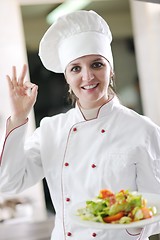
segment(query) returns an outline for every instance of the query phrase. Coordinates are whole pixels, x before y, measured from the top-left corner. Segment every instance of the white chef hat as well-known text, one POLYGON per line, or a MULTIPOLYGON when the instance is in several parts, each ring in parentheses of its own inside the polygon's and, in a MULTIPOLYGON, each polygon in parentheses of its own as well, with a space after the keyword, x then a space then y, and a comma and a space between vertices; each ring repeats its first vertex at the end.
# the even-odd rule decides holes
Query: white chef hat
POLYGON ((39 55, 44 66, 49 70, 59 73, 64 73, 67 65, 72 61, 80 57, 93 54, 100 55, 106 58, 110 63, 113 70, 113 59, 111 47, 112 35, 109 27, 105 20, 95 12, 93 11, 80 10, 75 12, 70 13, 58 18, 50 27, 46 32, 41 40, 39 48, 39 55))

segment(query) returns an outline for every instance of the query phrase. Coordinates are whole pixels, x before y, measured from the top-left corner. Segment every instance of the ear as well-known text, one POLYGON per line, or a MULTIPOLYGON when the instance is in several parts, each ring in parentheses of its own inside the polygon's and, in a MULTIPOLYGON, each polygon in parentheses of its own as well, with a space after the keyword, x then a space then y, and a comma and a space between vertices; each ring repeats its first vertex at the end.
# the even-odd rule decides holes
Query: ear
POLYGON ((113 78, 114 74, 113 70, 111 68, 110 73, 110 78, 113 78))
POLYGON ((66 77, 65 79, 66 81, 69 86, 69 83, 66 77))

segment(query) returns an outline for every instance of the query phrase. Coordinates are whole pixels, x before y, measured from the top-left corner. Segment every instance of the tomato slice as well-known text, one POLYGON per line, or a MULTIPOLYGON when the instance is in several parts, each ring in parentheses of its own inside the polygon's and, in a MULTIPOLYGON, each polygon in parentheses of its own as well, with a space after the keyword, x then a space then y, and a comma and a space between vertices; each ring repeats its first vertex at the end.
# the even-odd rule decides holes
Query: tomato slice
POLYGON ((100 195, 99 196, 103 199, 105 199, 112 196, 115 196, 115 194, 111 191, 107 189, 103 189, 100 191, 100 195))
POLYGON ((109 223, 120 220, 124 215, 125 215, 123 211, 120 212, 114 215, 105 217, 103 219, 104 222, 109 223))

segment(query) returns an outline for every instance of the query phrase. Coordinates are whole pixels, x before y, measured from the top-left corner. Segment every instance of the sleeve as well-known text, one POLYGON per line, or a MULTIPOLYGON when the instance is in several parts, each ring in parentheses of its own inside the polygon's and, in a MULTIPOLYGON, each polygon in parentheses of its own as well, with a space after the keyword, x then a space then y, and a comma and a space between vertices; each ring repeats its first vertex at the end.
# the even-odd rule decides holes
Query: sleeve
POLYGON ((39 130, 37 129, 34 133, 32 137, 25 143, 25 136, 27 125, 26 123, 12 130, 7 136, 3 136, 1 141, 0 170, 0 193, 15 194, 21 192, 37 183, 39 181, 44 177, 42 164, 40 154, 40 143, 39 130))
MULTIPOLYGON (((140 155, 139 162, 137 168, 137 181, 138 191, 140 192, 144 192, 160 194, 160 128, 157 126, 152 129, 152 131, 149 135, 148 139, 146 139, 146 146, 143 150, 140 155)), ((139 240, 144 239, 153 235, 158 234, 160 233, 160 222, 156 222, 158 223, 150 224, 145 226, 142 231, 139 240)))
POLYGON ((146 137, 144 146, 139 146, 139 149, 136 154, 137 166, 137 181, 138 191, 140 192, 144 192, 160 194, 160 128, 158 127, 154 127, 151 132, 148 128, 148 137, 146 137))

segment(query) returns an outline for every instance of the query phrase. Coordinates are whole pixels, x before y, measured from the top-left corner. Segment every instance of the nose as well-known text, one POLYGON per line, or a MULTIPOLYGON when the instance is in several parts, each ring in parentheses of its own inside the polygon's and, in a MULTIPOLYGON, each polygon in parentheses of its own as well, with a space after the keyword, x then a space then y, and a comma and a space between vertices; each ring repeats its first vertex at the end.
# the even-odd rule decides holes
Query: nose
POLYGON ((90 81, 94 79, 94 75, 92 71, 93 70, 87 67, 85 67, 84 69, 83 67, 82 74, 82 80, 85 81, 90 81))

